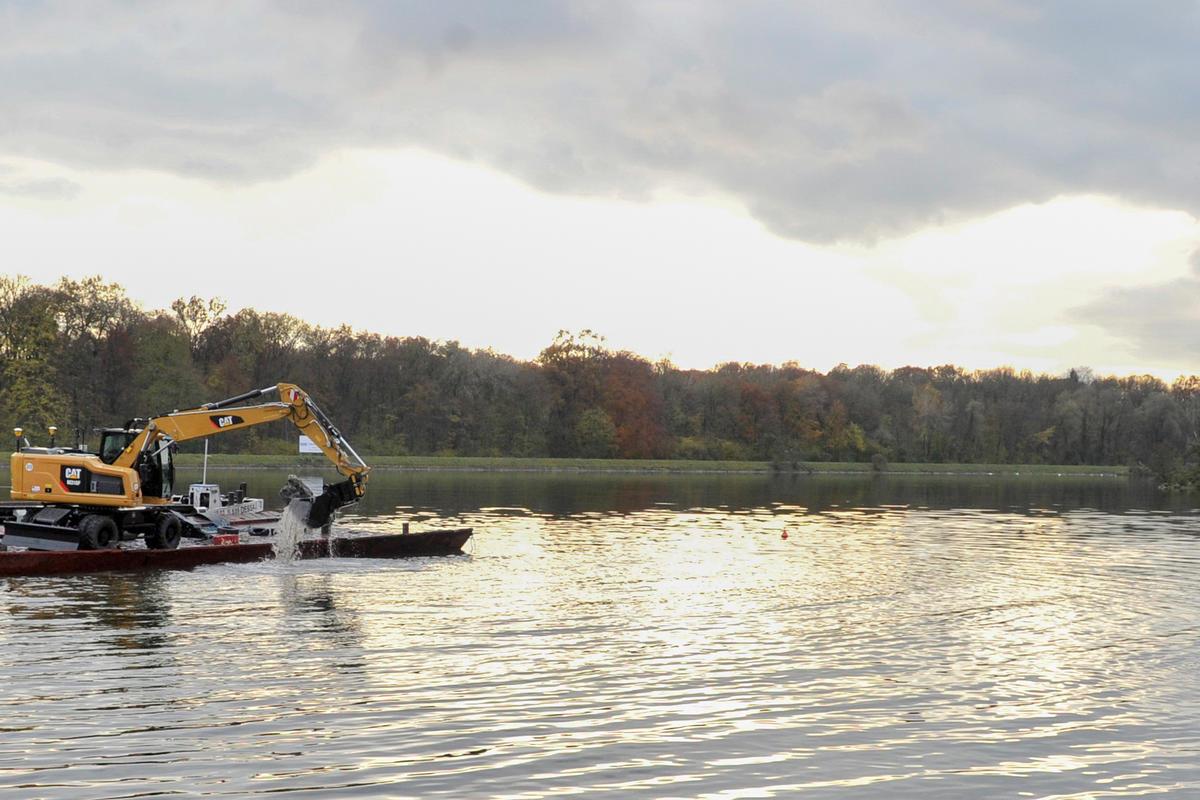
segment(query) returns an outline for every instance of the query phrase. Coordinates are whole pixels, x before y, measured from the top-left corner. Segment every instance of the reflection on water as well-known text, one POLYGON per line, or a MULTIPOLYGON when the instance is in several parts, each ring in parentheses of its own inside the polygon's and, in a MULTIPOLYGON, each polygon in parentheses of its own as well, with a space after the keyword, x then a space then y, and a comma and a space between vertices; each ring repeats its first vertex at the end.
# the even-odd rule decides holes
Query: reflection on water
POLYGON ((1200 796, 1198 713, 1197 516, 1124 481, 1011 481, 817 480, 611 476, 383 475, 372 475, 371 500, 340 524, 362 530, 393 530, 416 516, 451 519, 477 528, 473 555, 439 559, 272 563, 207 567, 188 572, 12 579, 1 584, 0 796, 113 798, 175 793, 232 797, 301 792, 310 797, 537 798, 561 795, 661 798, 1055 797, 1200 796))
MULTIPOLYGON (((559 518, 587 513, 628 513, 664 507, 677 509, 716 508, 737 511, 789 506, 815 512, 841 509, 886 509, 890 507, 941 509, 969 508, 1018 511, 1090 508, 1118 512, 1135 509, 1187 512, 1195 507, 1196 497, 1158 493, 1151 482, 1120 479, 1041 476, 858 474, 804 475, 587 473, 378 471, 371 474, 368 492, 358 509, 373 517, 400 511, 419 518, 455 516, 487 508, 496 513, 530 511, 559 518)), ((262 470, 246 473, 210 472, 210 476, 227 485, 248 480, 250 494, 275 502, 287 471, 262 470)))
MULTIPOLYGON (((76 621, 78 626, 103 632, 107 644, 126 649, 152 649, 165 644, 163 630, 169 619, 169 597, 162 572, 141 573, 101 573, 83 581, 55 583, 52 590, 54 602, 48 606, 42 599, 47 583, 46 579, 8 578, 4 594, 7 611, 13 615, 27 613, 31 622, 30 633, 42 638, 76 629, 74 624, 63 625, 64 620, 76 621)), ((69 651, 81 644, 68 637, 63 642, 63 649, 69 651)))

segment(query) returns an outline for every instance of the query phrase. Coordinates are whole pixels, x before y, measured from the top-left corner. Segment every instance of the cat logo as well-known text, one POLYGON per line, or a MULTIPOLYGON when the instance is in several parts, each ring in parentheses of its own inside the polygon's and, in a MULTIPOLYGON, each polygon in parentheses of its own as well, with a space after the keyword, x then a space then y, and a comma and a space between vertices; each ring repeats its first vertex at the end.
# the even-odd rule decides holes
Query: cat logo
POLYGON ((236 425, 241 424, 245 421, 240 416, 234 415, 213 415, 209 417, 211 421, 217 429, 224 429, 236 425))
POLYGON ((76 467, 64 466, 62 472, 64 488, 69 491, 73 488, 77 489, 82 486, 83 473, 84 471, 82 467, 76 467))

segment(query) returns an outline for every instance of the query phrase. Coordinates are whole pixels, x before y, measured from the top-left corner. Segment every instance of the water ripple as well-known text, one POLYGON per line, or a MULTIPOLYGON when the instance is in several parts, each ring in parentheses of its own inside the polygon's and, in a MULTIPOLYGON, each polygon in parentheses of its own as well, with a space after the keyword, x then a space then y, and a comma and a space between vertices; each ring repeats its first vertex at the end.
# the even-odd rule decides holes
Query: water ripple
MULTIPOLYGON (((1196 712, 1200 616, 1193 586, 1198 560, 1193 516, 1042 507, 1032 512, 924 508, 908 504, 811 509, 783 501, 751 510, 666 502, 626 513, 543 514, 523 505, 497 505, 451 518, 482 532, 471 556, 398 562, 345 560, 206 567, 190 572, 7 580, 0 638, 0 793, 43 798, 113 798, 185 793, 227 798, 299 792, 309 796, 545 798, 559 795, 663 798, 836 797, 1125 797, 1198 791, 1196 712)), ((388 517, 370 517, 365 529, 389 530, 388 517)))

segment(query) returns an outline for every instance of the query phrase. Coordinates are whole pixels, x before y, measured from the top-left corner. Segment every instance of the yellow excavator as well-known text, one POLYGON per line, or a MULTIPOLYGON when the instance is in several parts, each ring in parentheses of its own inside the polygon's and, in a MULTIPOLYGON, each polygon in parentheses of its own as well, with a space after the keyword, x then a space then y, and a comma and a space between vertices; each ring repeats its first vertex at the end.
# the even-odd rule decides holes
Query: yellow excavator
POLYGON ((224 433, 282 419, 289 420, 325 454, 346 480, 324 487, 320 496, 301 498, 309 502, 304 522, 308 528, 324 528, 338 508, 357 501, 363 494, 370 469, 305 391, 291 383, 280 383, 219 401, 150 418, 129 420, 124 427, 102 429, 98 454, 60 446, 30 447, 16 428, 17 450, 11 455, 12 505, 30 502, 3 520, 7 542, 16 539, 41 549, 104 549, 141 536, 150 549, 177 548, 187 521, 186 508, 173 495, 175 474, 173 455, 176 443, 224 433), (278 401, 249 403, 277 391, 278 401))

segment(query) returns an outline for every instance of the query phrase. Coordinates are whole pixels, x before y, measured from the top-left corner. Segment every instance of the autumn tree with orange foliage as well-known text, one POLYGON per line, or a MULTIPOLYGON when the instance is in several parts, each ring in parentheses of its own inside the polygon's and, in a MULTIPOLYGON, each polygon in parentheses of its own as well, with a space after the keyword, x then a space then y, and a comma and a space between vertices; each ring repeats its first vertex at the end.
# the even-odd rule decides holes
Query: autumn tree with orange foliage
POLYGON ((662 401, 654 368, 646 361, 626 351, 609 356, 604 365, 603 406, 615 426, 615 443, 617 455, 622 458, 667 458, 670 454, 669 440, 662 419, 662 401))

